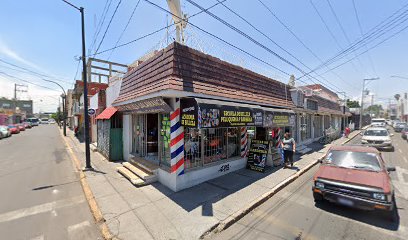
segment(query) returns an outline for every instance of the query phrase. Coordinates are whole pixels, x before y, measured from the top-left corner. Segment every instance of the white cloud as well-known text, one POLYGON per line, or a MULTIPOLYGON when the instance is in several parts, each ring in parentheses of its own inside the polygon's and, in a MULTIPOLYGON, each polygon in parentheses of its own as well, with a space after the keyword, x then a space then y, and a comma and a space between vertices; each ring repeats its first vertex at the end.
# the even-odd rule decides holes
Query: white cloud
POLYGON ((2 54, 20 63, 22 63, 27 66, 34 68, 38 70, 43 71, 40 67, 33 63, 27 60, 22 57, 17 53, 8 47, 6 43, 0 39, 0 54, 2 54))

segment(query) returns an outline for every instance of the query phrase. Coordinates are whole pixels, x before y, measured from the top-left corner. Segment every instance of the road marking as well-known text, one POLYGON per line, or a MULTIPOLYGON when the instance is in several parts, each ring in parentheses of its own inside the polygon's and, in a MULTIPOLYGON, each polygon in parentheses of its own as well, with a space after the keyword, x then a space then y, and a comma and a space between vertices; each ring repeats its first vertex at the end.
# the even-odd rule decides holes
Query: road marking
POLYGON ((69 233, 73 232, 85 227, 89 227, 91 226, 89 222, 90 221, 86 221, 73 225, 69 226, 67 229, 69 233))
POLYGON ((20 209, 0 214, 0 223, 14 220, 34 215, 47 212, 50 212, 56 209, 61 208, 72 206, 81 203, 85 201, 84 197, 82 196, 78 196, 73 198, 56 201, 38 205, 32 207, 20 209))
POLYGON ((407 162, 408 162, 408 159, 405 157, 403 157, 404 161, 407 162))
POLYGON ((40 235, 40 236, 35 237, 30 240, 44 240, 44 235, 40 235))
POLYGON ((398 149, 401 154, 402 152, 402 150, 400 149, 398 149))

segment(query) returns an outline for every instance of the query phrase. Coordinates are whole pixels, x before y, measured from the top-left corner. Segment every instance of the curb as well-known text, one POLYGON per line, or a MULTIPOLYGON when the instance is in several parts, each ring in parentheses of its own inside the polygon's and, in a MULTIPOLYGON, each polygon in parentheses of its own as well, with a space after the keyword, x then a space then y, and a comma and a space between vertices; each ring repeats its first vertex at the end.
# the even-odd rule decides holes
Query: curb
POLYGON ((285 187, 294 181, 309 170, 318 163, 322 157, 318 158, 320 159, 314 161, 308 165, 280 183, 272 189, 251 202, 246 207, 239 211, 233 214, 226 219, 216 224, 203 234, 201 235, 200 239, 203 239, 212 234, 218 233, 226 229, 246 215, 251 211, 265 202, 285 187))
POLYGON ((60 130, 60 132, 61 136, 63 140, 64 141, 72 161, 76 169, 79 173, 80 177, 80 181, 83 191, 88 203, 89 207, 97 225, 99 227, 102 237, 107 240, 115 239, 112 234, 111 234, 101 211, 98 206, 94 196, 90 187, 86 179, 86 175, 83 173, 79 159, 75 156, 75 154, 72 149, 72 148, 64 136, 62 134, 60 130))
MULTIPOLYGON (((254 200, 241 210, 233 214, 224 220, 214 225, 208 230, 200 236, 200 239, 204 239, 212 234, 218 233, 226 229, 238 221, 246 215, 251 211, 265 202, 285 187, 294 181, 313 167, 324 157, 324 153, 323 156, 308 165, 279 184, 269 191, 261 195, 261 196, 254 200)), ((344 145, 356 137, 360 133, 358 133, 344 142, 340 145, 344 145)))

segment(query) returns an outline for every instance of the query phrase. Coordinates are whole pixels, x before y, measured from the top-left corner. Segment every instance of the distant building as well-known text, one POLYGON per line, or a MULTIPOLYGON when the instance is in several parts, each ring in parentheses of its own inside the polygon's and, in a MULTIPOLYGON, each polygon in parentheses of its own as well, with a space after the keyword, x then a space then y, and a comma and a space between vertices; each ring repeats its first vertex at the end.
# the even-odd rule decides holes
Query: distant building
POLYGON ((3 115, 7 115, 9 124, 10 123, 18 123, 25 119, 25 118, 32 117, 33 115, 33 104, 32 100, 13 100, 5 98, 0 98, 0 111, 3 115))

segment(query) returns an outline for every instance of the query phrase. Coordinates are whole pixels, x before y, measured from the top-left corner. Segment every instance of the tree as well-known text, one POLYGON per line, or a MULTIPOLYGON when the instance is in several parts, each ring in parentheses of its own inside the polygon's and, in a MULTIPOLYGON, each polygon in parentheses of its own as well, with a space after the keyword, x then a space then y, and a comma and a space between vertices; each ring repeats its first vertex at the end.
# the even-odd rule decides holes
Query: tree
POLYGON ((370 113, 376 115, 374 116, 379 116, 381 111, 383 110, 382 106, 380 105, 372 105, 368 107, 366 111, 370 113))
POLYGON ((349 99, 347 99, 346 104, 348 108, 359 108, 360 106, 359 102, 357 101, 353 101, 349 99))
POLYGON ((401 96, 400 94, 395 94, 394 97, 398 102, 401 96))

